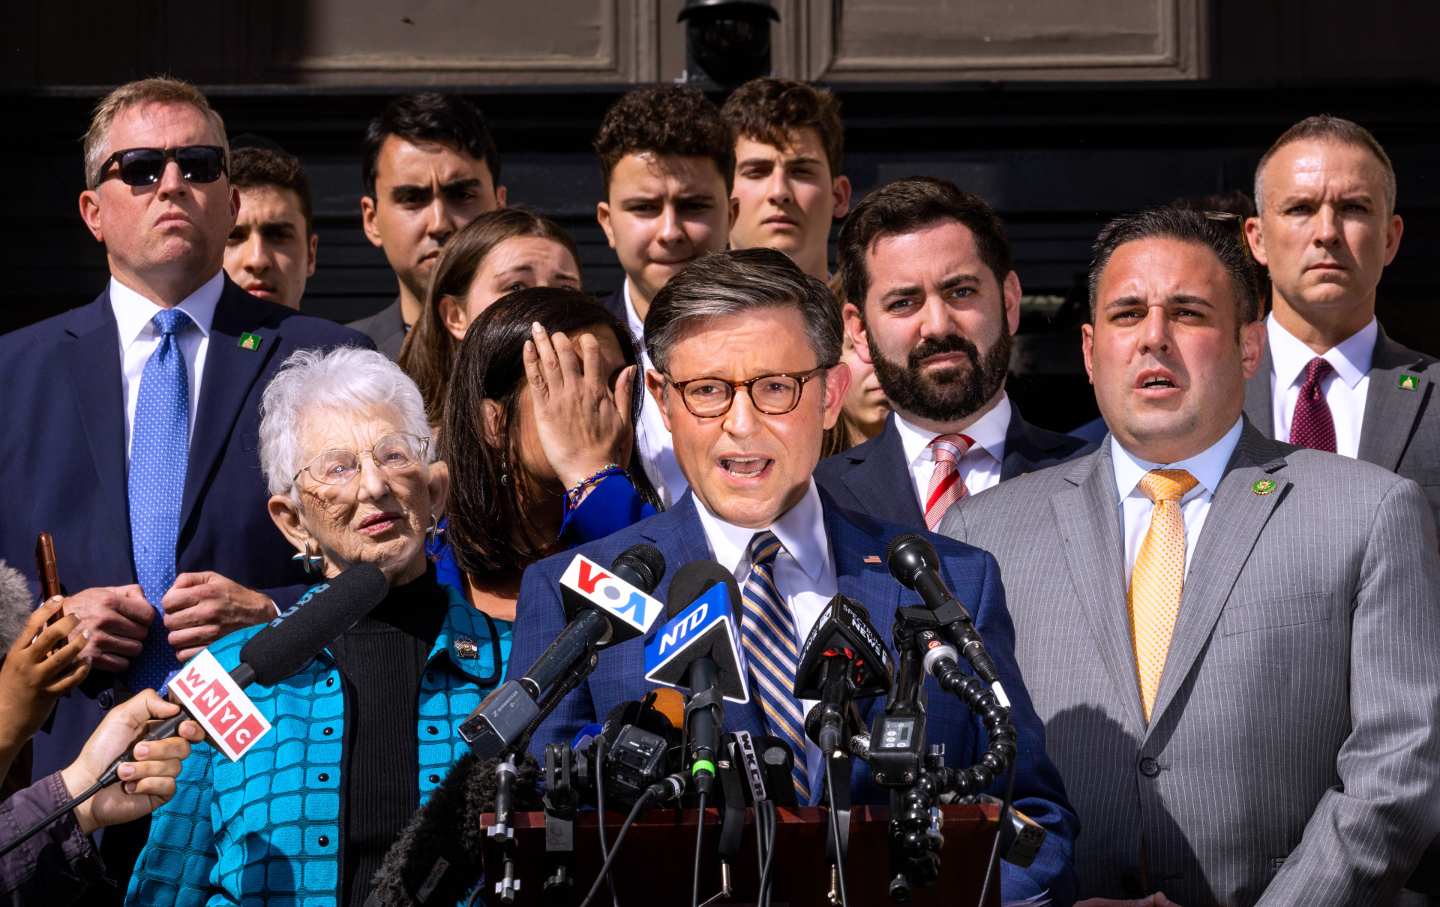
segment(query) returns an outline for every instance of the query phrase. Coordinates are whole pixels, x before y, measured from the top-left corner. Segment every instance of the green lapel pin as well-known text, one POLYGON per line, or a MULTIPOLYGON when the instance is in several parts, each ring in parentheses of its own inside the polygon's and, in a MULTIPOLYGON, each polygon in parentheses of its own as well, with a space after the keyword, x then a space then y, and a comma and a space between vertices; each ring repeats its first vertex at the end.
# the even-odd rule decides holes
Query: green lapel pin
POLYGON ((1419 380, 1417 375, 1402 373, 1398 379, 1398 388, 1411 391, 1417 390, 1419 380))
POLYGON ((251 352, 258 351, 264 339, 254 333, 244 332, 239 339, 238 346, 243 349, 251 352))
POLYGON ((1273 479, 1266 478, 1255 481, 1252 485, 1252 492, 1256 495, 1261 496, 1268 495, 1275 491, 1277 484, 1273 479))

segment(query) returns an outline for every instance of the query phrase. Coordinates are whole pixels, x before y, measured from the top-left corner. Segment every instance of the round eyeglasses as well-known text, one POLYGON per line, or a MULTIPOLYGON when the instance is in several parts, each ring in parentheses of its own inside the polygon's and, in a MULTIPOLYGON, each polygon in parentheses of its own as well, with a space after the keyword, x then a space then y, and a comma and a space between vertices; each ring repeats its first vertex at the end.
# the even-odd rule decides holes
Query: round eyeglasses
POLYGON ((344 485, 354 480, 361 470, 361 456, 368 453, 377 467, 389 474, 398 474, 415 468, 423 461, 431 439, 401 432, 384 435, 368 450, 329 449, 321 452, 291 478, 294 483, 301 473, 306 473, 318 483, 335 486, 344 485))
POLYGON ((712 418, 726 414, 730 408, 737 390, 744 387, 758 412, 770 415, 783 415, 795 409, 802 397, 805 384, 821 373, 827 371, 830 366, 820 366, 806 371, 763 375, 737 382, 714 377, 701 377, 678 382, 666 376, 666 380, 679 392, 684 406, 692 415, 702 418, 712 418))

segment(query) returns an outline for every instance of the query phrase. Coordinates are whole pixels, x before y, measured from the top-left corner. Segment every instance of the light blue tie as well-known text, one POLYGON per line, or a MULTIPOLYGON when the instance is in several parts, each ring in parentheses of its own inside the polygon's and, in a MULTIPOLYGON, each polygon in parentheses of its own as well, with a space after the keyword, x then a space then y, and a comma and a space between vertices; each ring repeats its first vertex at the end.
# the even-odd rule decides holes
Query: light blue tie
POLYGON ((804 714, 793 692, 798 659, 794 617, 790 608, 780 594, 774 580, 774 562, 782 546, 775 535, 767 530, 755 534, 746 550, 751 566, 742 588, 742 609, 741 634, 751 680, 765 715, 769 730, 787 741, 796 757, 792 774, 799 804, 810 804, 810 784, 806 758, 807 740, 804 730, 804 714))
POLYGON ((172 308, 157 313, 151 321, 162 337, 143 369, 132 431, 128 491, 132 552, 136 575, 145 596, 156 612, 141 654, 132 661, 128 679, 130 689, 157 688, 178 665, 164 626, 161 599, 177 577, 176 552, 188 460, 189 426, 189 395, 187 366, 176 334, 193 322, 182 310, 172 308))

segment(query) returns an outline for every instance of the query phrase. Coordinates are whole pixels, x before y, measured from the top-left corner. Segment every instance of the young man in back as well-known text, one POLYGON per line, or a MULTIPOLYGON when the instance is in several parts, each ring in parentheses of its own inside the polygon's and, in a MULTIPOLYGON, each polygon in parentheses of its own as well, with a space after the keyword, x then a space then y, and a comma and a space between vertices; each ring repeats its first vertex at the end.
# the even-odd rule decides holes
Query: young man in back
MULTIPOLYGON (((734 207, 730 197, 732 158, 730 134, 716 107, 697 89, 671 85, 640 88, 625 95, 608 110, 593 144, 601 163, 604 197, 597 205, 597 219, 626 276, 621 288, 600 301, 630 327, 638 343, 643 341, 643 323, 655 294, 694 258, 725 249, 734 207)), ((670 437, 652 399, 646 397, 636 429, 637 442, 648 477, 667 506, 679 500, 688 486, 676 463, 670 437)), ((647 356, 643 356, 645 369, 652 367, 647 356)))
POLYGON ((726 101, 721 111, 734 136, 735 162, 732 197, 738 208, 729 234, 732 249, 763 247, 784 251, 803 271, 822 280, 829 281, 828 241, 831 224, 847 214, 851 197, 851 181, 842 174, 843 132, 838 102, 830 92, 802 82, 764 77, 743 84, 726 101))

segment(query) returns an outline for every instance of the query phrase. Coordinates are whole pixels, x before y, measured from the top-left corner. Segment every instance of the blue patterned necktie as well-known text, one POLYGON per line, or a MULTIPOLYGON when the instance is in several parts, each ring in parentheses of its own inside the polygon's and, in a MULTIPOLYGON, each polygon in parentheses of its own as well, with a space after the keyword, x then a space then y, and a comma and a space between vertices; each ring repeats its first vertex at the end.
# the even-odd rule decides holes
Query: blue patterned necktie
POLYGON ((765 715, 769 730, 787 741, 795 756, 793 779, 799 804, 806 805, 810 802, 810 784, 806 760, 807 740, 804 730, 804 712, 792 693, 798 660, 795 624, 792 612, 780 594, 774 580, 774 562, 782 546, 774 534, 767 530, 755 534, 746 550, 751 566, 742 588, 742 608, 741 635, 751 681, 765 715))
POLYGON ((132 690, 157 687, 177 665, 164 625, 161 600, 176 578, 176 550, 188 460, 189 426, 189 393, 187 367, 177 334, 192 322, 182 310, 172 308, 157 313, 152 320, 161 340, 146 362, 141 380, 132 429, 128 489, 132 552, 136 575, 145 597, 156 610, 141 654, 132 660, 127 682, 132 690))

